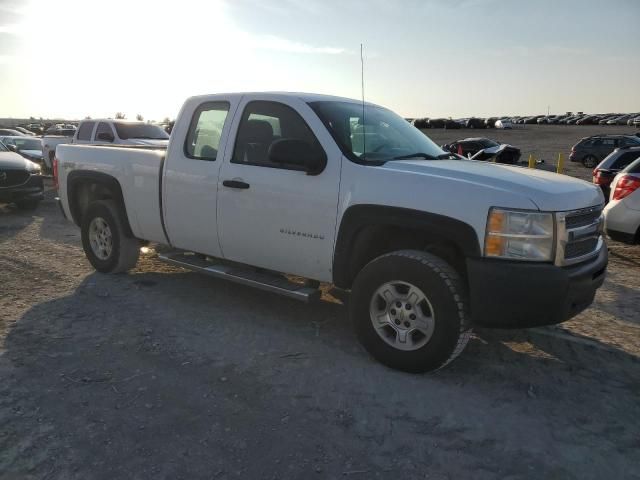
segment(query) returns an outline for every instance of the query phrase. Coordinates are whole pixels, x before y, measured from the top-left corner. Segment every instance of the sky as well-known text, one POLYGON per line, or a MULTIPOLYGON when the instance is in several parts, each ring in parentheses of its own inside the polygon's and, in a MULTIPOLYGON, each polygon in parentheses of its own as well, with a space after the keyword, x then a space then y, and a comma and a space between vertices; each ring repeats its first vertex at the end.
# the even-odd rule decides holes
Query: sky
POLYGON ((383 105, 406 117, 453 117, 530 114, 571 111, 600 112, 640 112, 640 0, 232 0, 0 0, 0 117, 57 117, 70 119, 108 117, 123 111, 129 119, 140 113, 147 119, 175 118, 185 98, 197 94, 252 91, 300 91, 361 98, 360 43, 364 44, 364 94, 367 101, 383 105))

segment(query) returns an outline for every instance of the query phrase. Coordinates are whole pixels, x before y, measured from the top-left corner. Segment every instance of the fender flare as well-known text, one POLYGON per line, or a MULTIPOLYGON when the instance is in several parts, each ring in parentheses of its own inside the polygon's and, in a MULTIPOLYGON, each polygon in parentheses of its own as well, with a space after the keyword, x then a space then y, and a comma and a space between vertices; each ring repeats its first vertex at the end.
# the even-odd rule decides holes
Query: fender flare
POLYGON ((120 183, 115 177, 105 173, 87 170, 74 170, 67 175, 67 195, 70 213, 75 224, 81 226, 81 221, 82 213, 77 201, 75 201, 76 192, 79 186, 87 182, 98 184, 107 188, 113 192, 114 197, 113 199, 124 215, 126 231, 126 235, 133 237, 133 233, 131 229, 120 183))
POLYGON ((366 204, 349 207, 344 214, 341 221, 335 247, 333 263, 333 279, 335 286, 348 289, 356 272, 352 272, 350 262, 357 238, 363 228, 373 226, 386 227, 390 226, 417 229, 427 233, 432 232, 437 239, 445 239, 455 244, 463 253, 467 257, 475 258, 481 255, 480 246, 475 229, 469 224, 451 217, 423 211, 405 208, 366 204))

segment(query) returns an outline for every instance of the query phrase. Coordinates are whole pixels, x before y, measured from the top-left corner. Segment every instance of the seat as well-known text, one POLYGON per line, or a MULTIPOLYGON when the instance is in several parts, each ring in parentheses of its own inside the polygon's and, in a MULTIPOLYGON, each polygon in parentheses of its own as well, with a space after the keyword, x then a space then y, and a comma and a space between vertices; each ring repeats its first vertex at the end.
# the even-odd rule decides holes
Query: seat
POLYGON ((269 148, 273 140, 273 128, 269 122, 262 120, 249 120, 241 127, 238 138, 236 158, 234 160, 239 163, 260 164, 268 163, 267 154, 269 148))

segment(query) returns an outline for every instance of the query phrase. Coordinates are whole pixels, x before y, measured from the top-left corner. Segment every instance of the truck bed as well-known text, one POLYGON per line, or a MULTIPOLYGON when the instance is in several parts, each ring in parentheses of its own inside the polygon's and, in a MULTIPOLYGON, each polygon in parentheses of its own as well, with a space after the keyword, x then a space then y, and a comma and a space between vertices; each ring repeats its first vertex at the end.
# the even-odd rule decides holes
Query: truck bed
POLYGON ((161 173, 167 147, 118 145, 84 145, 64 144, 57 147, 56 154, 58 161, 59 189, 68 193, 61 196, 65 213, 71 219, 71 212, 68 204, 69 192, 69 176, 84 174, 107 174, 117 179, 121 188, 131 228, 136 238, 160 242, 167 242, 162 225, 161 208, 161 173))

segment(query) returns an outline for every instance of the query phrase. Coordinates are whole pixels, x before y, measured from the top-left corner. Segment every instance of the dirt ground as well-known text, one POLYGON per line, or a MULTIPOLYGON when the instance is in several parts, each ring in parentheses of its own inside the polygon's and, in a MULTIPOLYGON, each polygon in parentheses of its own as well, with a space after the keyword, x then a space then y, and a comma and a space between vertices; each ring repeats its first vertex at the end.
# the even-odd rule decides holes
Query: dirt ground
MULTIPOLYGON (((341 304, 325 301, 313 306, 164 265, 148 252, 131 274, 110 276, 95 273, 83 256, 77 228, 63 220, 49 191, 45 202, 31 215, 0 204, 0 479, 372 479, 522 479, 639 479, 640 467, 640 248, 610 243, 611 261, 606 282, 592 307, 564 325, 524 331, 477 330, 465 352, 445 370, 429 375, 411 375, 393 371, 373 361, 357 343, 341 304)), ((525 150, 538 141, 527 131, 489 132, 491 137, 508 139, 525 150)), ((551 131, 539 130, 547 153, 569 148, 574 139, 566 137, 562 146, 551 131)), ((431 136, 439 142, 468 136, 469 131, 433 131, 431 136)), ((581 136, 589 128, 579 128, 574 136, 581 136)))

